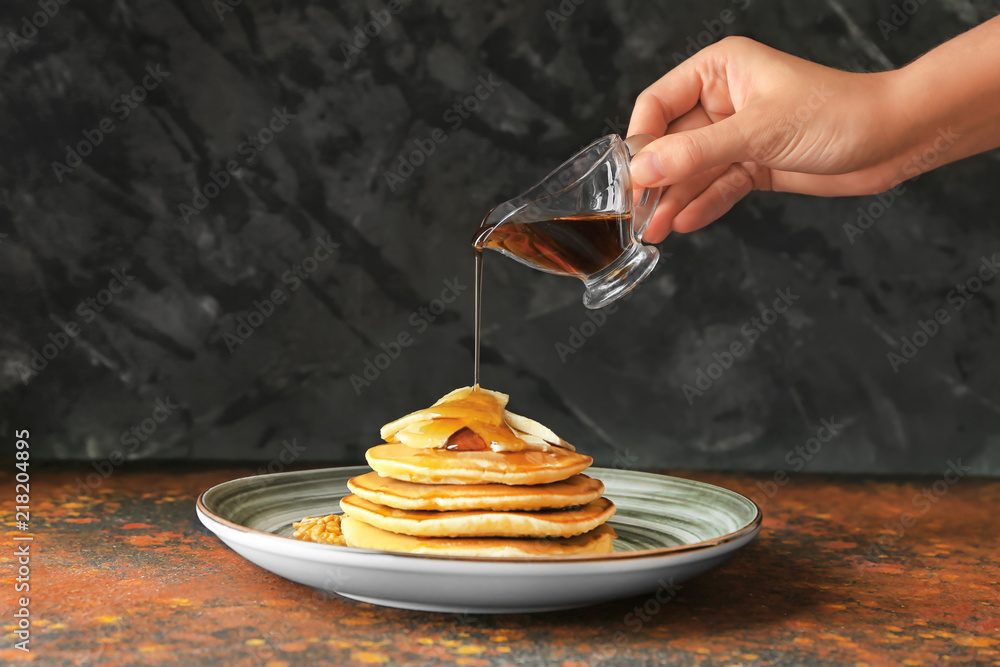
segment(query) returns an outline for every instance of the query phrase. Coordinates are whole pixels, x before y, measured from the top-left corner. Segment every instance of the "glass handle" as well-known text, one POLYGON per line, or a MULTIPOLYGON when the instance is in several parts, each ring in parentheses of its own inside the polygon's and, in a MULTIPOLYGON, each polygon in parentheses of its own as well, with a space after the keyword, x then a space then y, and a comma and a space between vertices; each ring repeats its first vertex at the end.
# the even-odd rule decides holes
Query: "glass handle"
MULTIPOLYGON (((641 241, 645 230, 655 210, 662 192, 662 187, 643 188, 641 193, 633 208, 633 233, 636 239, 641 241)), ((624 140, 629 160, 646 146, 657 138, 647 134, 631 135, 624 140)))

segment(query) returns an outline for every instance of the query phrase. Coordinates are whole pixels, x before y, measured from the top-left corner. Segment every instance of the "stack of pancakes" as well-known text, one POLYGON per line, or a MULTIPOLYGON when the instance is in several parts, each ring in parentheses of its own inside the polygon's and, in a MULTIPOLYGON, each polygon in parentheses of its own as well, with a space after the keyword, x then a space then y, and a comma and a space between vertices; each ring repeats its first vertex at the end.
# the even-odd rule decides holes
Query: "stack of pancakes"
MULTIPOLYGON (((447 394, 430 408, 412 413, 383 427, 381 434, 387 443, 370 448, 365 458, 375 471, 349 480, 348 486, 352 493, 340 502, 344 515, 339 527, 343 544, 362 548, 442 555, 520 557, 610 553, 614 532, 606 523, 616 510, 612 502, 602 497, 603 483, 581 474, 593 460, 580 454, 543 425, 505 410, 507 395, 479 388, 466 387, 447 394)), ((296 537, 318 541, 333 541, 330 517, 306 519, 296 525, 296 537)))

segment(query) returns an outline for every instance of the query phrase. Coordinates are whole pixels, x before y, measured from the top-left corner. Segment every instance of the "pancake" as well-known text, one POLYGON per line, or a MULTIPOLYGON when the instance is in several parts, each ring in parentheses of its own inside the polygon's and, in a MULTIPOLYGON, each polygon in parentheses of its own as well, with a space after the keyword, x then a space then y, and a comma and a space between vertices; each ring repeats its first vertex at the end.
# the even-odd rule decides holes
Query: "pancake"
POLYGON ((414 537, 385 531, 350 517, 344 517, 340 523, 347 546, 360 548, 421 554, 486 557, 542 557, 607 554, 612 552, 615 533, 610 526, 602 525, 587 533, 568 538, 544 539, 518 538, 476 538, 414 537))
POLYGON ((580 473, 565 480, 542 485, 518 486, 499 484, 445 484, 433 485, 413 483, 380 476, 375 471, 350 479, 347 487, 356 495, 368 501, 392 508, 408 510, 527 510, 556 509, 587 504, 599 498, 605 489, 603 483, 580 473))
POLYGON ((385 425, 379 433, 387 443, 370 447, 365 456, 373 471, 348 480, 352 494, 339 501, 343 514, 304 518, 293 525, 293 538, 321 543, 404 553, 489 557, 545 557, 612 553, 615 533, 606 523, 615 513, 614 503, 602 497, 604 484, 581 473, 594 462, 542 424, 507 410, 508 395, 474 386, 453 390, 428 408, 413 412, 385 425))
POLYGON ((380 475, 404 481, 427 484, 473 484, 496 483, 512 485, 534 485, 562 481, 585 470, 592 462, 592 458, 563 448, 554 448, 550 451, 527 450, 514 452, 474 451, 453 451, 438 449, 413 448, 398 444, 385 444, 372 447, 366 453, 367 462, 380 475))
POLYGON ((569 537, 590 531, 607 521, 615 513, 615 506, 609 499, 602 498, 578 508, 529 512, 510 512, 483 510, 465 511, 420 511, 395 509, 376 504, 355 495, 349 495, 340 501, 341 508, 347 516, 384 530, 401 534, 424 537, 569 537))

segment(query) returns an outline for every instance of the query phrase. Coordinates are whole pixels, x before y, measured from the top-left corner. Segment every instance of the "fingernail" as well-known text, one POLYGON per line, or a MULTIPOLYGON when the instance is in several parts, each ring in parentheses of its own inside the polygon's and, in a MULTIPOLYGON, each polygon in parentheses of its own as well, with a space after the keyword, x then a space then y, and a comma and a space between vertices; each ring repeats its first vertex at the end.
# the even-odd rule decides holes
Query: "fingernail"
POLYGON ((644 242, 652 244, 657 244, 663 241, 669 235, 670 231, 669 229, 664 233, 657 232, 657 234, 651 234, 647 231, 644 235, 644 242))
POLYGON ((631 173, 633 181, 641 185, 652 185, 659 182, 664 179, 664 173, 658 155, 652 152, 641 152, 631 160, 631 173))

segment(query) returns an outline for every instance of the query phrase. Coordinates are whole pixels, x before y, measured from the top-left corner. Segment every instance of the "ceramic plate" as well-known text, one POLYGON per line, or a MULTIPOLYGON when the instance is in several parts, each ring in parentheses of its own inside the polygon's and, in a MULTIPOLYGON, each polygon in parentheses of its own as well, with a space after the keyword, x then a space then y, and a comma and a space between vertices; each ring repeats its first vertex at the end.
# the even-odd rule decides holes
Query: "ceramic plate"
POLYGON ((304 517, 340 513, 339 500, 349 493, 346 483, 352 477, 371 471, 366 465, 254 476, 221 483, 203 492, 196 503, 199 519, 233 550, 257 565, 287 579, 365 602, 413 610, 466 613, 516 613, 573 608, 655 591, 684 581, 722 563, 757 536, 762 514, 754 502, 735 492, 704 483, 655 474, 590 467, 585 473, 603 482, 618 511, 610 522, 617 534, 613 554, 536 559, 456 557, 405 554, 319 544, 292 539, 292 523, 304 517))

